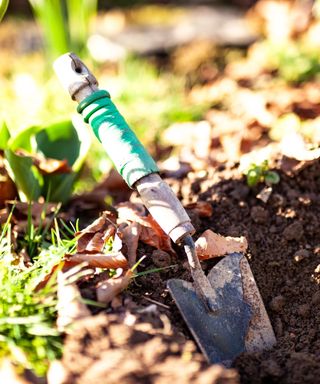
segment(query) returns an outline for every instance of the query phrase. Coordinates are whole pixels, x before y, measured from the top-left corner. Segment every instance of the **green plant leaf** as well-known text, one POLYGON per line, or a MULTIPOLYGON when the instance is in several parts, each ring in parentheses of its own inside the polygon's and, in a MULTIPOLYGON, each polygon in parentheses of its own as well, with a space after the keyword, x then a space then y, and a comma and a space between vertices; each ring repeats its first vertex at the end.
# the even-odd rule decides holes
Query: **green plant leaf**
POLYGON ((51 201, 57 201, 66 202, 69 198, 75 181, 87 155, 90 145, 90 136, 86 127, 82 124, 75 122, 73 125, 71 121, 62 121, 43 128, 37 133, 35 138, 37 145, 37 150, 46 157, 62 160, 66 159, 73 172, 68 174, 50 175, 45 175, 43 193, 51 201))
POLYGON ((265 181, 267 185, 275 184, 279 183, 280 179, 280 177, 278 173, 273 171, 268 171, 265 175, 265 181))
POLYGON ((2 121, 2 123, 0 123, 0 150, 5 150, 7 147, 8 142, 10 138, 10 133, 6 124, 5 121, 2 121))
POLYGON ((5 155, 9 165, 12 177, 18 188, 19 194, 22 201, 28 201, 37 200, 41 194, 41 187, 43 184, 43 179, 38 170, 34 167, 32 157, 16 155, 15 150, 22 149, 30 153, 35 151, 34 144, 32 140, 33 135, 40 129, 36 126, 31 126, 21 131, 15 136, 10 138, 8 142, 8 149, 5 150, 5 155))
POLYGON ((84 162, 90 146, 90 136, 84 124, 74 124, 69 120, 42 127, 30 127, 20 132, 8 142, 9 147, 5 152, 11 171, 12 176, 18 187, 22 200, 37 200, 40 196, 44 196, 49 201, 66 202, 69 198, 75 181, 84 162), (51 158, 59 160, 66 160, 72 169, 72 173, 42 175, 33 164, 33 159, 26 154, 22 156, 16 153, 17 149, 22 149, 30 153, 37 153, 42 155, 46 158, 51 158))
POLYGON ((45 47, 49 57, 52 59, 56 58, 69 50, 69 38, 67 26, 66 15, 62 0, 29 0, 38 23, 39 23, 43 31, 45 47))
POLYGON ((29 157, 16 155, 11 149, 5 150, 5 155, 10 167, 12 177, 18 188, 19 194, 22 201, 30 201, 37 200, 41 195, 41 187, 43 183, 42 177, 34 165, 32 159, 29 157))
POLYGON ((247 173, 246 178, 247 176, 247 183, 249 187, 252 187, 258 184, 260 180, 261 176, 260 172, 257 171, 257 169, 250 169, 247 173))
POLYGON ((9 0, 0 0, 0 21, 1 21, 3 17, 6 12, 9 2, 9 0))

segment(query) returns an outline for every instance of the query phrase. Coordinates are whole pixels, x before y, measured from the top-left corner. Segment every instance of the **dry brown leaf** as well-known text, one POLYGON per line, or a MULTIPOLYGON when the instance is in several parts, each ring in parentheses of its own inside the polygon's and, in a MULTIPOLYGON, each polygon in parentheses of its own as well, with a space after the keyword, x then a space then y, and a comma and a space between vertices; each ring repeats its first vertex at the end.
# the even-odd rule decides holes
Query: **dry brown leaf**
MULTIPOLYGON (((58 284, 57 293, 58 302, 57 307, 58 312, 57 323, 57 327, 59 331, 66 331, 67 327, 71 325, 74 321, 91 315, 89 310, 85 304, 81 300, 81 296, 78 288, 75 283, 68 283, 68 277, 62 271, 59 270, 57 280, 58 284)), ((72 274, 68 270, 68 276, 72 274)))
POLYGON ((8 210, 5 208, 1 209, 0 210, 0 224, 3 224, 8 220, 9 214, 8 210))
POLYGON ((162 250, 167 251, 171 253, 175 253, 172 247, 170 238, 162 229, 159 225, 153 218, 150 214, 144 218, 143 223, 141 223, 141 229, 140 240, 146 244, 162 250))
POLYGON ((22 149, 18 149, 15 153, 19 156, 24 157, 31 157, 34 165, 39 169, 40 173, 45 174, 43 175, 55 174, 72 173, 72 168, 68 164, 66 159, 61 160, 50 158, 46 158, 38 154, 32 154, 22 149))
POLYGON ((106 211, 90 225, 81 231, 75 234, 79 237, 77 243, 77 253, 102 253, 103 249, 106 242, 109 238, 114 237, 116 230, 115 222, 116 218, 115 214, 110 211, 106 211))
MULTIPOLYGON (((57 270, 62 272, 65 273, 74 267, 75 267, 75 263, 72 262, 67 260, 62 260, 64 261, 61 261, 57 264, 53 266, 51 270, 35 288, 35 291, 38 291, 44 288, 49 281, 53 274, 57 272, 57 270)), ((87 268, 88 267, 87 265, 83 265, 83 270, 87 268)))
POLYGON ((62 160, 52 159, 46 158, 48 159, 34 159, 34 163, 38 168, 40 172, 41 173, 45 175, 54 174, 70 173, 72 172, 72 168, 68 165, 68 163, 66 159, 62 160))
POLYGON ((133 222, 139 223, 141 227, 139 240, 158 249, 160 249, 174 253, 171 243, 170 237, 166 234, 149 213, 146 217, 145 214, 146 211, 143 205, 129 202, 125 203, 122 203, 117 206, 119 217, 118 223, 122 223, 126 222, 129 224, 133 222))
POLYGON ((6 201, 14 199, 17 195, 17 191, 16 187, 14 183, 9 176, 7 171, 3 163, 3 160, 0 154, 0 207, 4 207, 6 201))
POLYGON ((126 245, 127 249, 127 254, 130 268, 131 267, 136 263, 138 244, 142 228, 140 224, 136 222, 133 222, 128 225, 122 228, 120 225, 119 230, 119 235, 121 236, 122 242, 126 245))
POLYGON ((91 254, 78 253, 70 255, 66 254, 64 259, 71 265, 76 265, 81 263, 86 262, 89 267, 97 268, 118 269, 116 268, 128 269, 128 262, 124 255, 120 252, 116 254, 107 254, 109 255, 99 253, 91 254))
POLYGON ((133 271, 129 270, 124 273, 126 274, 116 278, 110 278, 107 280, 98 283, 96 293, 98 302, 107 304, 111 302, 113 298, 119 294, 125 289, 127 288, 133 275, 133 271))
POLYGON ((145 208, 143 204, 140 203, 124 202, 119 204, 116 207, 118 214, 118 221, 117 219, 118 224, 120 224, 124 222, 140 222, 140 219, 146 216, 147 213, 145 208))
POLYGON ((203 260, 211 258, 223 256, 230 253, 237 252, 246 252, 248 245, 247 241, 245 237, 231 237, 229 236, 225 237, 214 232, 210 230, 207 230, 195 241, 197 254, 199 259, 203 260))
POLYGON ((194 211, 200 217, 211 217, 213 213, 212 205, 209 203, 205 201, 199 201, 195 203, 191 203, 185 206, 186 209, 194 211))

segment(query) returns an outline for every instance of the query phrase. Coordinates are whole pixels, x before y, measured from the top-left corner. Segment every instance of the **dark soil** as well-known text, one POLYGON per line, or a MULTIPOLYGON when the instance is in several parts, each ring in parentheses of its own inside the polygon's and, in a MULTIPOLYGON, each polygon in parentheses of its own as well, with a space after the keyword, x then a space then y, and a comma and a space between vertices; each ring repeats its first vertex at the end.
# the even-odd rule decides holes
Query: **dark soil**
MULTIPOLYGON (((224 167, 215 170, 209 169, 206 177, 189 174, 182 181, 170 180, 185 204, 199 200, 211 202, 214 214, 209 218, 202 218, 194 211, 189 211, 198 234, 209 228, 223 235, 246 236, 249 243, 248 259, 268 312, 277 338, 277 345, 270 351, 252 354, 244 353, 233 363, 240 376, 241 383, 316 383, 320 374, 320 320, 317 315, 320 305, 320 236, 319 232, 320 210, 320 162, 317 161, 290 177, 278 169, 281 181, 275 186, 268 202, 264 203, 255 196, 263 186, 249 189, 244 178, 240 176, 236 166, 224 167)), ((79 330, 67 338, 63 363, 68 370, 73 383, 95 382, 104 383, 167 383, 173 378, 180 383, 238 383, 238 378, 233 370, 225 370, 218 366, 208 367, 203 358, 195 349, 191 336, 166 288, 166 280, 175 277, 191 280, 182 250, 177 249, 177 257, 141 244, 139 248, 139 256, 148 255, 139 270, 172 265, 176 266, 160 272, 151 273, 136 279, 119 301, 115 301, 104 315, 99 315, 88 322, 81 322, 79 330), (125 313, 136 318, 131 326, 124 324, 125 313)), ((212 260, 203 263, 204 270, 208 270, 218 261, 212 260)))
POLYGON ((318 316, 320 301, 319 279, 320 245, 319 223, 320 219, 320 165, 318 161, 291 178, 280 172, 281 182, 276 186, 270 200, 265 204, 257 199, 241 180, 234 178, 215 184, 210 188, 203 188, 199 198, 212 201, 214 213, 209 223, 202 222, 202 229, 209 227, 222 234, 236 236, 243 235, 247 237, 250 249, 247 256, 271 320, 277 339, 277 345, 270 351, 252 355, 244 354, 237 359, 234 365, 238 370, 243 383, 316 383, 320 373, 320 320, 318 316))
POLYGON ((172 332, 169 320, 163 314, 160 318, 155 305, 133 314, 128 312, 116 315, 105 315, 101 314, 89 320, 85 319, 78 323, 73 333, 67 338, 63 362, 64 367, 69 371, 64 383, 81 383, 130 384, 136 383, 147 384, 152 383, 165 384, 173 380, 180 383, 210 383, 233 384, 238 383, 237 374, 234 370, 227 370, 217 365, 209 367, 205 364, 202 356, 196 352, 194 344, 186 341, 182 335, 177 335, 172 332))

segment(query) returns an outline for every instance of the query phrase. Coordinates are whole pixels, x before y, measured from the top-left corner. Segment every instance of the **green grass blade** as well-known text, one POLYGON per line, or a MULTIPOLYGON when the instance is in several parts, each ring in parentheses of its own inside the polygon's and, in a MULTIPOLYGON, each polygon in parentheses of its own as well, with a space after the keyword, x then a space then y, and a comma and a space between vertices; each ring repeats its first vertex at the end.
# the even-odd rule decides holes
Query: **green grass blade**
POLYGON ((43 31, 44 40, 45 44, 45 48, 51 60, 65 53, 69 50, 69 39, 66 18, 65 12, 63 6, 63 2, 60 0, 29 0, 33 9, 37 21, 40 25, 43 31))

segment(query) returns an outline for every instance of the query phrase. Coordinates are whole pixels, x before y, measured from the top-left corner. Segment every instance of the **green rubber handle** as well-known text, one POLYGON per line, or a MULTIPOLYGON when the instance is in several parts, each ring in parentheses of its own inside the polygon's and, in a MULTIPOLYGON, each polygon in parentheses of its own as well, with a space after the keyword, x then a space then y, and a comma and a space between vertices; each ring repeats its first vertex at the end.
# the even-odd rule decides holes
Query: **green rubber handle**
POLYGON ((130 187, 133 187, 136 181, 150 174, 159 172, 157 165, 148 153, 111 100, 108 92, 104 90, 99 90, 84 99, 78 106, 77 111, 82 114, 85 122, 90 124, 96 136, 103 145, 115 167, 130 187))

